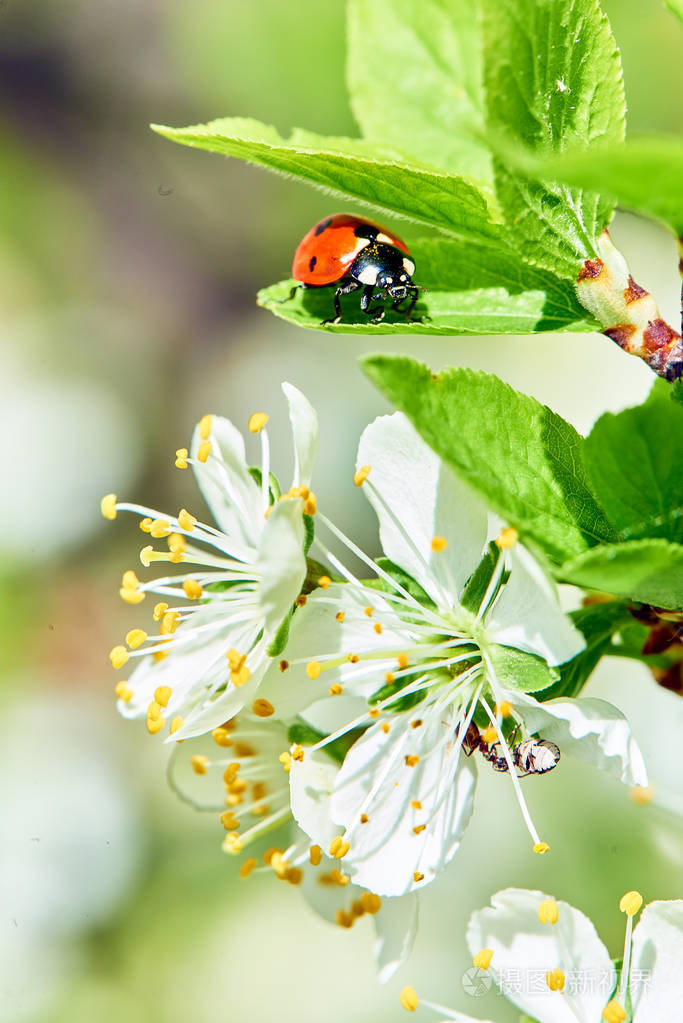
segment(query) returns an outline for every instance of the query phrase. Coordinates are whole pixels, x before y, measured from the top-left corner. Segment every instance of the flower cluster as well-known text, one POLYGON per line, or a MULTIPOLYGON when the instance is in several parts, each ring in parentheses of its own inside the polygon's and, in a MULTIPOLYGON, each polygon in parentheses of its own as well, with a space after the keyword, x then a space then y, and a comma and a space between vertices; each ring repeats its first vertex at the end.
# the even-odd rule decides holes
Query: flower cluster
MULTIPOLYGON (((588 917, 574 907, 540 892, 508 888, 493 895, 490 908, 477 911, 471 917, 467 931, 467 944, 473 956, 473 967, 463 978, 464 988, 474 994, 486 993, 494 983, 501 994, 538 1023, 598 1023, 657 1023, 672 1018, 671 1009, 683 999, 683 976, 680 967, 683 955, 683 900, 655 901, 646 906, 635 930, 632 922, 641 909, 644 900, 638 891, 627 892, 618 905, 627 918, 623 957, 618 970, 588 917)), ((401 990, 400 1003, 408 1011, 415 1011, 420 1004, 439 1014, 444 1023, 487 1023, 460 1012, 420 998, 414 988, 408 985, 401 990)))
POLYGON ((223 417, 203 416, 189 448, 176 451, 176 467, 191 466, 216 525, 205 524, 185 509, 172 516, 105 496, 101 510, 108 519, 125 510, 140 515, 140 528, 154 539, 166 539, 168 551, 145 545, 139 557, 146 568, 159 561, 178 566, 174 574, 141 582, 132 570, 124 572, 120 594, 136 606, 150 593, 161 599, 153 607, 154 635, 136 627, 109 654, 115 669, 137 660, 133 673, 115 685, 122 715, 145 719, 147 730, 176 744, 168 776, 183 798, 220 812, 226 852, 242 854, 241 877, 265 869, 304 889, 315 906, 345 928, 367 914, 376 920, 380 966, 387 977, 406 954, 416 927, 415 892, 432 881, 455 854, 472 812, 478 762, 507 774, 537 854, 548 852, 528 811, 519 777, 551 770, 565 752, 590 761, 631 785, 647 786, 644 764, 623 715, 605 701, 562 697, 541 701, 542 691, 560 678, 559 667, 581 653, 585 641, 559 606, 552 584, 511 527, 494 526, 476 497, 428 447, 401 413, 376 419, 361 436, 354 485, 362 488, 378 518, 383 557, 374 560, 343 534, 319 507, 311 486, 318 441, 317 417, 304 395, 286 383, 296 465, 290 490, 283 493, 271 467, 266 413, 254 413, 247 428, 260 439, 260 466, 250 465, 241 433, 223 417), (251 841, 284 824, 291 830, 287 848, 268 848, 262 864, 245 852, 251 841))

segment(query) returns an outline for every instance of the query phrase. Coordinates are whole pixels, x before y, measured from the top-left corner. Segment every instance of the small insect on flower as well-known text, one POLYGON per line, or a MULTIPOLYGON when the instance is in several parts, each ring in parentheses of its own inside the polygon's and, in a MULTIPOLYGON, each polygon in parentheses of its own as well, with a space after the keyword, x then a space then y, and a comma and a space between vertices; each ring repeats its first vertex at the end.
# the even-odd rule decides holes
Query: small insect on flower
MULTIPOLYGON (((541 739, 528 739, 515 743, 514 739, 517 729, 513 733, 513 739, 508 744, 509 759, 518 771, 518 777, 524 777, 534 774, 544 774, 555 768, 561 757, 560 749, 552 741, 541 739)), ((510 768, 508 758, 498 752, 499 742, 487 743, 475 723, 471 721, 463 743, 463 749, 469 757, 478 749, 496 771, 507 772, 510 768)))
POLYGON ((334 299, 335 317, 321 321, 325 324, 336 324, 343 318, 339 297, 363 288, 359 308, 376 324, 383 319, 387 308, 381 304, 372 305, 375 300, 388 299, 392 301, 391 309, 404 314, 409 321, 422 322, 412 316, 420 288, 411 281, 415 267, 405 243, 399 236, 370 221, 349 214, 337 214, 320 221, 306 234, 297 247, 292 264, 292 277, 299 282, 282 301, 289 301, 297 290, 337 284, 334 299), (407 300, 408 304, 401 310, 400 305, 407 300))

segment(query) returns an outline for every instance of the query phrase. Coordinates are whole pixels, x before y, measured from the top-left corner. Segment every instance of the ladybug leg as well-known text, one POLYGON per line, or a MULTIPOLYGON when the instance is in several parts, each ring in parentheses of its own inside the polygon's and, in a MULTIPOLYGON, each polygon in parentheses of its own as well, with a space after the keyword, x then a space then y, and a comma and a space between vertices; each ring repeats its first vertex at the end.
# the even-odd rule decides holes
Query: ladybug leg
POLYGON ((281 304, 292 300, 296 292, 301 289, 305 289, 309 286, 304 283, 299 283, 299 284, 292 286, 288 295, 284 298, 277 300, 281 304))
POLYGON ((335 317, 322 321, 321 325, 335 324, 341 321, 342 315, 340 300, 340 296, 351 293, 361 287, 360 283, 352 279, 346 283, 341 285, 337 288, 333 298, 335 311, 335 317))
POLYGON ((399 307, 403 299, 396 301, 392 306, 392 310, 403 313, 410 322, 422 322, 424 318, 420 317, 414 318, 412 315, 413 310, 417 301, 419 291, 417 287, 409 288, 409 295, 410 299, 407 307, 401 310, 399 307))
POLYGON ((384 306, 380 305, 374 306, 370 306, 373 299, 377 297, 374 293, 374 285, 366 285, 363 290, 360 305, 361 311, 372 317, 372 322, 376 323, 382 320, 386 311, 384 306))

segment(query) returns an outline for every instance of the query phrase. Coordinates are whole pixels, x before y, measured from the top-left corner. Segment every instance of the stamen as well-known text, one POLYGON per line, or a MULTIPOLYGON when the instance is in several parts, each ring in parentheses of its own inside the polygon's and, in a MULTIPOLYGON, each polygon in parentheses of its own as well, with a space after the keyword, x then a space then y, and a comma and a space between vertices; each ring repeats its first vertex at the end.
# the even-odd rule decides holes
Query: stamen
POLYGON ((139 523, 140 530, 146 533, 149 533, 154 520, 150 517, 143 517, 139 523))
POLYGON ((618 1000, 622 1005, 626 1005, 626 999, 630 969, 633 923, 633 918, 639 911, 643 903, 643 896, 638 891, 630 891, 623 895, 619 904, 619 909, 627 915, 627 919, 622 966, 621 979, 618 996, 618 1000))
POLYGON ((434 536, 431 542, 431 550, 436 553, 442 552, 446 549, 448 545, 448 541, 442 536, 434 536))
POLYGON ((565 984, 565 974, 560 968, 554 968, 546 973, 546 984, 551 991, 563 991, 565 984))
POLYGON ((132 698, 134 694, 132 690, 128 686, 126 681, 120 680, 115 686, 115 695, 124 702, 129 702, 132 698))
POLYGON ((172 694, 172 689, 168 686, 158 686, 154 692, 154 698, 157 704, 162 707, 166 707, 167 706, 172 694))
POLYGON ((260 412, 256 412, 251 415, 248 421, 248 430, 253 434, 259 433, 264 428, 268 421, 269 417, 266 413, 260 412))
POLYGON ((348 852, 351 845, 343 840, 342 836, 336 836, 330 844, 329 851, 329 855, 334 858, 339 859, 343 858, 348 852))
POLYGON ((368 477, 371 471, 371 466, 365 465, 358 470, 356 472, 353 477, 353 482, 356 487, 360 487, 368 477))
POLYGON ((309 858, 310 862, 313 866, 317 866, 320 864, 322 857, 322 848, 318 845, 312 845, 309 850, 309 858))
POLYGON ((175 467, 182 469, 187 469, 188 448, 181 448, 176 450, 175 467))
POLYGON ((207 440, 211 432, 212 428, 213 417, 212 414, 204 414, 201 418, 198 424, 198 433, 201 440, 207 440))
POLYGON ((206 463, 213 446, 210 441, 204 439, 199 446, 197 453, 197 458, 199 462, 206 463))
MULTIPOLYGON (((173 735, 177 731, 184 725, 184 721, 182 717, 177 716, 172 719, 169 729, 170 734, 173 735)), ((179 743, 185 740, 177 740, 179 743)))
POLYGON ((109 655, 112 666, 117 669, 123 666, 128 661, 130 654, 123 645, 117 645, 110 651, 109 655))
POLYGON ((322 669, 321 665, 319 661, 310 661, 306 666, 306 673, 310 680, 314 680, 318 678, 320 674, 322 669))
POLYGON ((275 709, 271 703, 266 698, 258 698, 252 705, 252 711, 256 716, 265 718, 274 715, 275 709))
POLYGON ((125 640, 128 646, 132 649, 138 648, 147 638, 147 634, 143 629, 136 628, 129 631, 126 635, 125 640))
POLYGON ((650 785, 649 787, 635 786, 630 789, 630 794, 633 801, 638 805, 647 805, 652 802, 655 792, 654 787, 650 785))
POLYGON ((543 924, 549 923, 553 925, 557 923, 559 911, 558 910, 558 906, 555 900, 549 899, 551 900, 544 900, 539 904, 538 913, 538 918, 540 923, 543 924))
POLYGON ((501 550, 505 550, 510 549, 516 545, 519 535, 516 529, 512 527, 505 527, 500 533, 495 542, 496 546, 501 550))
POLYGON ((112 493, 106 495, 101 499, 100 506, 101 513, 106 519, 113 520, 117 517, 116 499, 117 501, 116 494, 112 493))
POLYGON ((206 775, 208 766, 210 762, 208 756, 201 754, 195 754, 190 759, 190 764, 194 772, 199 775, 206 775))
POLYGON ((623 1023, 627 1019, 627 1015, 623 1007, 615 1000, 610 1000, 610 1001, 603 1010, 601 1015, 605 1023, 623 1023))
POLYGON ((317 581, 319 587, 325 590, 328 589, 331 584, 331 578, 326 575, 322 575, 317 581))
POLYGON ((401 990, 399 999, 401 1007, 407 1011, 415 1011, 419 1004, 419 999, 415 990, 412 986, 408 985, 401 990))
POLYGON ((374 893, 370 892, 363 892, 360 898, 360 902, 364 912, 373 915, 379 912, 382 904, 382 901, 380 897, 374 893))
POLYGON ((155 622, 159 621, 163 618, 167 611, 169 606, 167 602, 158 602, 155 606, 153 612, 153 618, 155 622))
POLYGON ((239 873, 240 878, 245 879, 250 875, 257 865, 258 862, 256 858, 251 857, 245 860, 240 866, 239 873))
POLYGON ((494 953, 492 949, 488 948, 484 948, 474 956, 473 961, 474 968, 475 967, 482 970, 488 970, 494 953))
POLYGON ((185 508, 181 508, 177 516, 177 520, 180 528, 187 532, 192 532, 197 523, 197 518, 189 513, 185 508))

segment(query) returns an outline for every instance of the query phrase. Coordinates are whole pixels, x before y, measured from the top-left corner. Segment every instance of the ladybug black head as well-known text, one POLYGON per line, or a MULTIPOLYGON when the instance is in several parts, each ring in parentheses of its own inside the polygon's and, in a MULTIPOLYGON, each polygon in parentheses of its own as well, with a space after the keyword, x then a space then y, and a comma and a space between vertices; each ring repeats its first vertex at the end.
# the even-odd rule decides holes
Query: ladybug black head
POLYGON ((403 268, 398 274, 393 270, 383 270, 378 273, 376 285, 379 289, 384 290, 394 299, 398 301, 405 298, 408 293, 408 289, 412 284, 411 278, 403 268))

